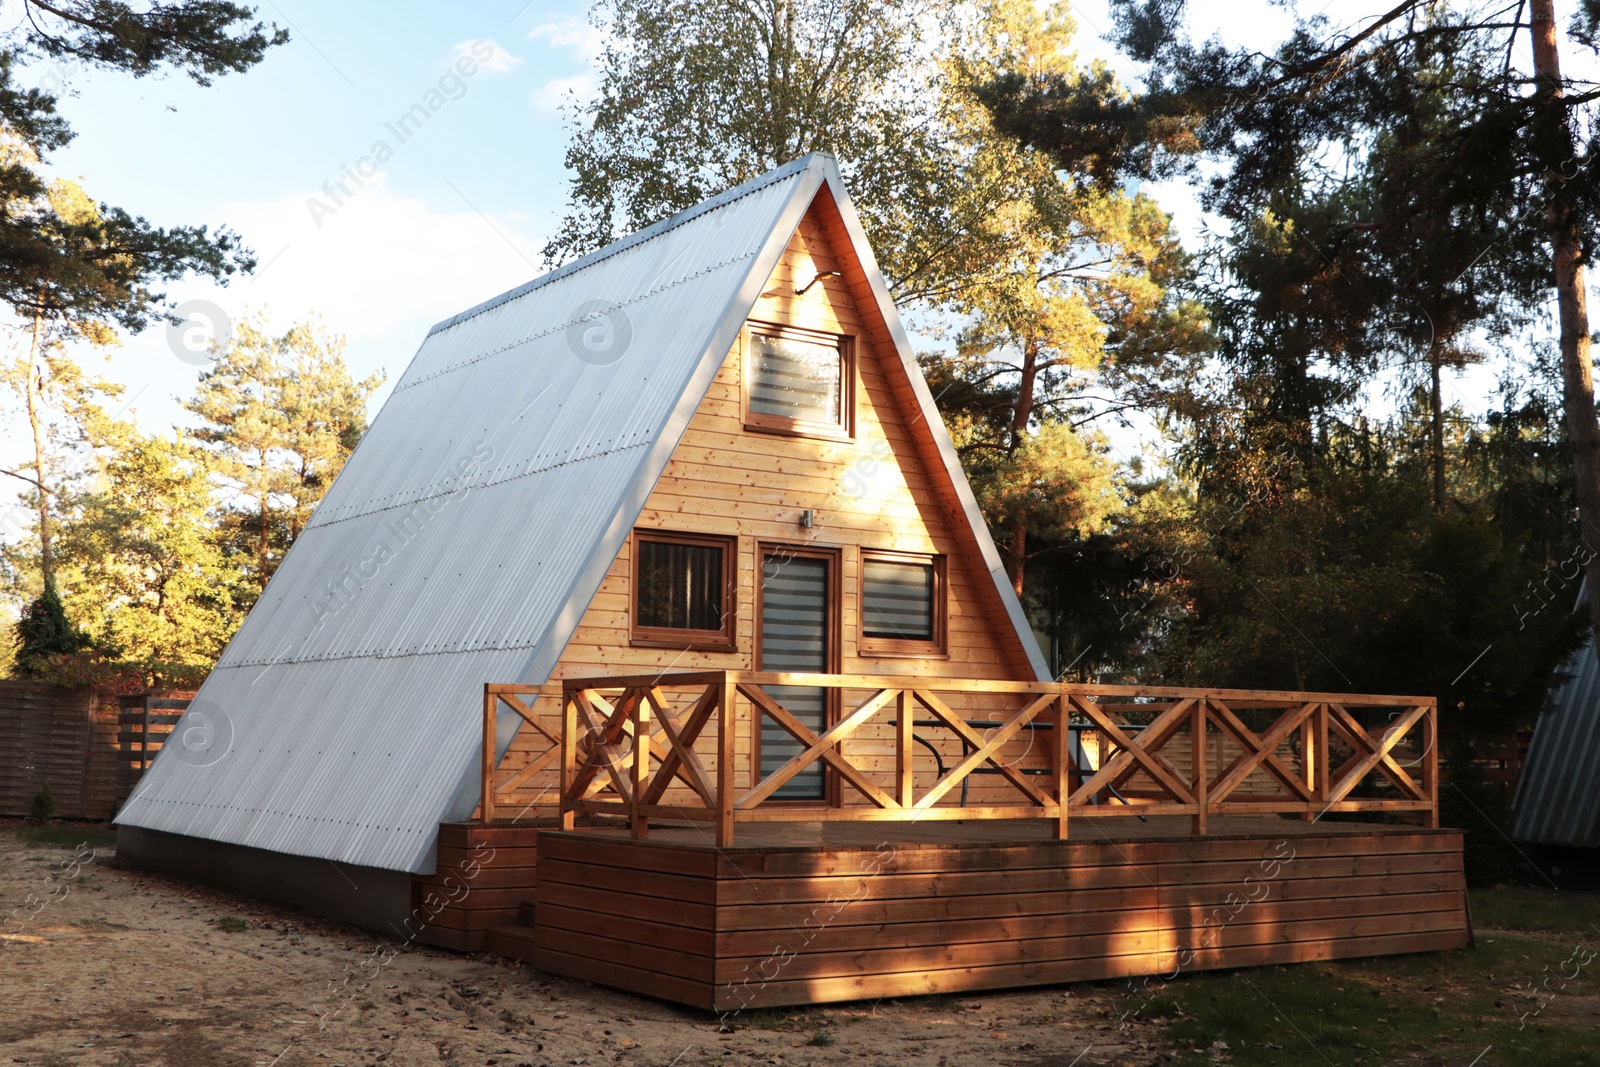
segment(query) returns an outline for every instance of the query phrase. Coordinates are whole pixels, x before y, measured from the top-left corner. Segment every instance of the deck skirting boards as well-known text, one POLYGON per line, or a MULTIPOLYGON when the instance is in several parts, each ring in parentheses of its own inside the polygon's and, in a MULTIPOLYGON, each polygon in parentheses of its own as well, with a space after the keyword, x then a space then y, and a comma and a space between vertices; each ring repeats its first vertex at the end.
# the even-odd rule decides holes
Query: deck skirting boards
POLYGON ((713 1011, 956 992, 1464 947, 1469 941, 1460 831, 1332 824, 1323 829, 1294 822, 1251 818, 1248 833, 1009 843, 972 840, 746 845, 720 851, 681 835, 653 834, 647 842, 597 831, 540 832, 537 850, 537 905, 521 910, 522 925, 503 921, 483 927, 482 944, 547 971, 713 1011))

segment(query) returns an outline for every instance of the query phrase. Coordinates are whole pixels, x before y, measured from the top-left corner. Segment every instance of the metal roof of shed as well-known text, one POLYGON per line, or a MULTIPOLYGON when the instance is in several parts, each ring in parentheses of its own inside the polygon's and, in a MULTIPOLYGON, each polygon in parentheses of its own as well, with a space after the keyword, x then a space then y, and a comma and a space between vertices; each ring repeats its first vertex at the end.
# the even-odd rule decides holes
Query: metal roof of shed
MULTIPOLYGON (((211 762, 169 743, 117 817, 119 824, 404 872, 429 870, 439 821, 467 817, 476 804, 481 688, 485 681, 546 681, 801 219, 820 189, 828 186, 852 235, 924 411, 935 410, 831 157, 813 153, 436 325, 430 332, 380 413, 203 686, 176 737, 208 712, 231 732, 227 753, 211 762), (583 331, 607 327, 596 310, 607 312, 617 351, 593 354, 583 346, 583 331)), ((1008 615, 1041 678, 1046 671, 937 415, 931 426, 1008 615)))
POLYGON ((1600 847, 1600 664, 1592 637, 1561 670, 1565 680, 1553 693, 1553 706, 1542 714, 1536 724, 1527 759, 1519 777, 1513 811, 1512 834, 1517 840, 1550 845, 1600 847))

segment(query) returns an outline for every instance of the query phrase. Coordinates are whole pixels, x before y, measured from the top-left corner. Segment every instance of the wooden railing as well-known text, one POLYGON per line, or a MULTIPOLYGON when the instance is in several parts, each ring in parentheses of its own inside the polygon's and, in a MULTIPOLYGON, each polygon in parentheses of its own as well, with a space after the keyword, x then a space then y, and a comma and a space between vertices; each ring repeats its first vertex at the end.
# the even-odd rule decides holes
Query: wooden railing
POLYGON ((729 845, 739 822, 1037 818, 1051 821, 1054 837, 1065 838, 1070 815, 1188 815, 1195 833, 1205 833, 1210 815, 1279 812, 1314 820, 1329 812, 1416 812, 1437 826, 1437 713, 1434 698, 726 671, 565 680, 559 724, 521 700, 539 687, 493 684, 485 687, 482 821, 491 822, 511 806, 557 816, 566 829, 580 816, 626 818, 635 836, 646 836, 651 819, 713 824, 718 845, 729 845), (766 692, 773 686, 820 688, 835 693, 832 725, 818 733, 766 692), (502 703, 523 717, 531 760, 518 767, 497 768, 495 730, 502 703), (760 715, 798 742, 799 752, 763 776, 756 771, 751 753, 760 715), (820 764, 831 781, 829 800, 793 801, 774 796, 799 774, 820 764), (528 784, 549 773, 559 765, 559 785, 538 809, 522 800, 528 784), (984 803, 967 802, 976 775, 986 775, 984 803))
POLYGON ((547 788, 539 791, 529 800, 520 799, 518 792, 555 766, 564 749, 559 718, 551 720, 536 713, 532 705, 537 701, 525 701, 523 697, 536 697, 542 687, 534 685, 501 683, 489 683, 484 686, 481 758, 481 800, 478 817, 485 824, 495 821, 499 810, 515 808, 512 819, 547 817, 560 812, 560 796, 547 788), (522 734, 533 738, 535 754, 526 765, 500 774, 497 752, 498 724, 502 704, 522 719, 522 734))

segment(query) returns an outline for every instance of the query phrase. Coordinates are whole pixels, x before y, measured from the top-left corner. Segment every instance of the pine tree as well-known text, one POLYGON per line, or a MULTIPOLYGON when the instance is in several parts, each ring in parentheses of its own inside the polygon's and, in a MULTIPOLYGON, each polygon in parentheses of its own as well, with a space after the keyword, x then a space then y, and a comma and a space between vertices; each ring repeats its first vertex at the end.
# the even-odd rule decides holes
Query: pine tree
MULTIPOLYGON (((1086 108, 1073 86, 1055 78, 996 80, 986 94, 998 125, 1069 167, 1104 145, 1152 175, 1180 172, 1197 157, 1218 165, 1204 173, 1203 202, 1241 227, 1257 222, 1279 225, 1297 255, 1316 255, 1341 276, 1323 271, 1342 298, 1325 302, 1334 315, 1315 324, 1326 336, 1367 308, 1390 314, 1397 299, 1415 305, 1409 334, 1426 338, 1423 355, 1430 379, 1473 353, 1458 343, 1468 331, 1508 312, 1540 310, 1541 291, 1556 294, 1565 413, 1591 586, 1600 588, 1600 425, 1595 412, 1583 264, 1600 235, 1596 86, 1561 76, 1553 0, 1464 6, 1412 0, 1346 27, 1321 14, 1301 19, 1279 47, 1267 52, 1189 41, 1183 33, 1184 0, 1122 0, 1115 6, 1121 43, 1131 57, 1149 65, 1147 93, 1115 112, 1086 108), (1385 212, 1305 232, 1307 204, 1331 204, 1348 160, 1360 164, 1370 154, 1385 158, 1379 188, 1408 194, 1367 201, 1385 212), (1367 279, 1407 283, 1384 294, 1364 291, 1367 279), (1507 298, 1499 309, 1472 305, 1496 289, 1507 298), (1532 69, 1517 64, 1519 39, 1531 45, 1532 69), (1079 145, 1077 134, 1097 121, 1105 128, 1079 145), (1123 150, 1128 143, 1158 146, 1142 154, 1123 150), (1360 259, 1363 271, 1342 269, 1360 259)), ((1434 507, 1444 506, 1442 398, 1433 402, 1434 507)), ((1577 40, 1593 45, 1600 6, 1587 0, 1574 29, 1577 40)), ((1600 599, 1591 602, 1592 621, 1600 627, 1600 599)))
POLYGON ((196 393, 184 406, 204 420, 190 437, 209 454, 209 468, 227 494, 219 516, 230 553, 245 561, 258 590, 264 588, 291 543, 305 527, 314 508, 366 430, 366 401, 383 380, 382 372, 359 381, 352 379, 342 358, 343 337, 328 334, 314 323, 301 324, 276 334, 258 317, 236 323, 228 349, 216 353, 213 365, 202 374, 196 393))
POLYGON ((20 88, 14 78, 18 64, 35 55, 63 58, 140 77, 168 68, 181 70, 202 86, 221 73, 243 71, 258 63, 268 48, 286 43, 288 32, 253 21, 254 10, 225 0, 188 0, 137 6, 117 0, 24 0, 25 15, 0 32, 0 302, 29 327, 27 356, 7 381, 24 400, 35 444, 31 470, 3 472, 31 486, 37 504, 38 562, 45 588, 53 586, 53 484, 47 462, 39 381, 48 349, 70 335, 102 343, 111 340, 114 327, 137 331, 162 314, 163 297, 150 286, 193 273, 220 279, 254 268, 254 260, 233 233, 192 226, 161 229, 122 209, 93 201, 75 182, 49 179, 44 170, 50 153, 68 144, 75 134, 56 111, 56 97, 40 88, 20 88))
POLYGON ((76 629, 68 619, 58 596, 53 588, 47 586, 41 594, 25 607, 15 627, 17 646, 12 670, 19 676, 27 677, 36 675, 52 656, 75 654, 88 647, 91 642, 88 637, 76 629))

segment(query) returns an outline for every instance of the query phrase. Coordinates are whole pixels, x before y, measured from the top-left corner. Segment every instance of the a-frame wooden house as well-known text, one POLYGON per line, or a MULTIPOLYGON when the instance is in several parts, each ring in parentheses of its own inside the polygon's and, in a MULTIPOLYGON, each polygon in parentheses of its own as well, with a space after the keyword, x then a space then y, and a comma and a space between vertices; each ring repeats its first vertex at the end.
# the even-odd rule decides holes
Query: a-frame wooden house
POLYGON ((981 988, 1294 959, 1453 947, 1466 939, 1459 833, 1438 830, 1431 699, 1077 686, 1052 681, 998 558, 832 159, 813 154, 438 325, 195 702, 188 742, 168 746, 120 815, 119 852, 135 863, 198 874, 438 944, 501 950, 553 970, 714 1009, 981 988), (1329 824, 1322 815, 1358 811, 1416 812, 1422 827, 1329 824))

